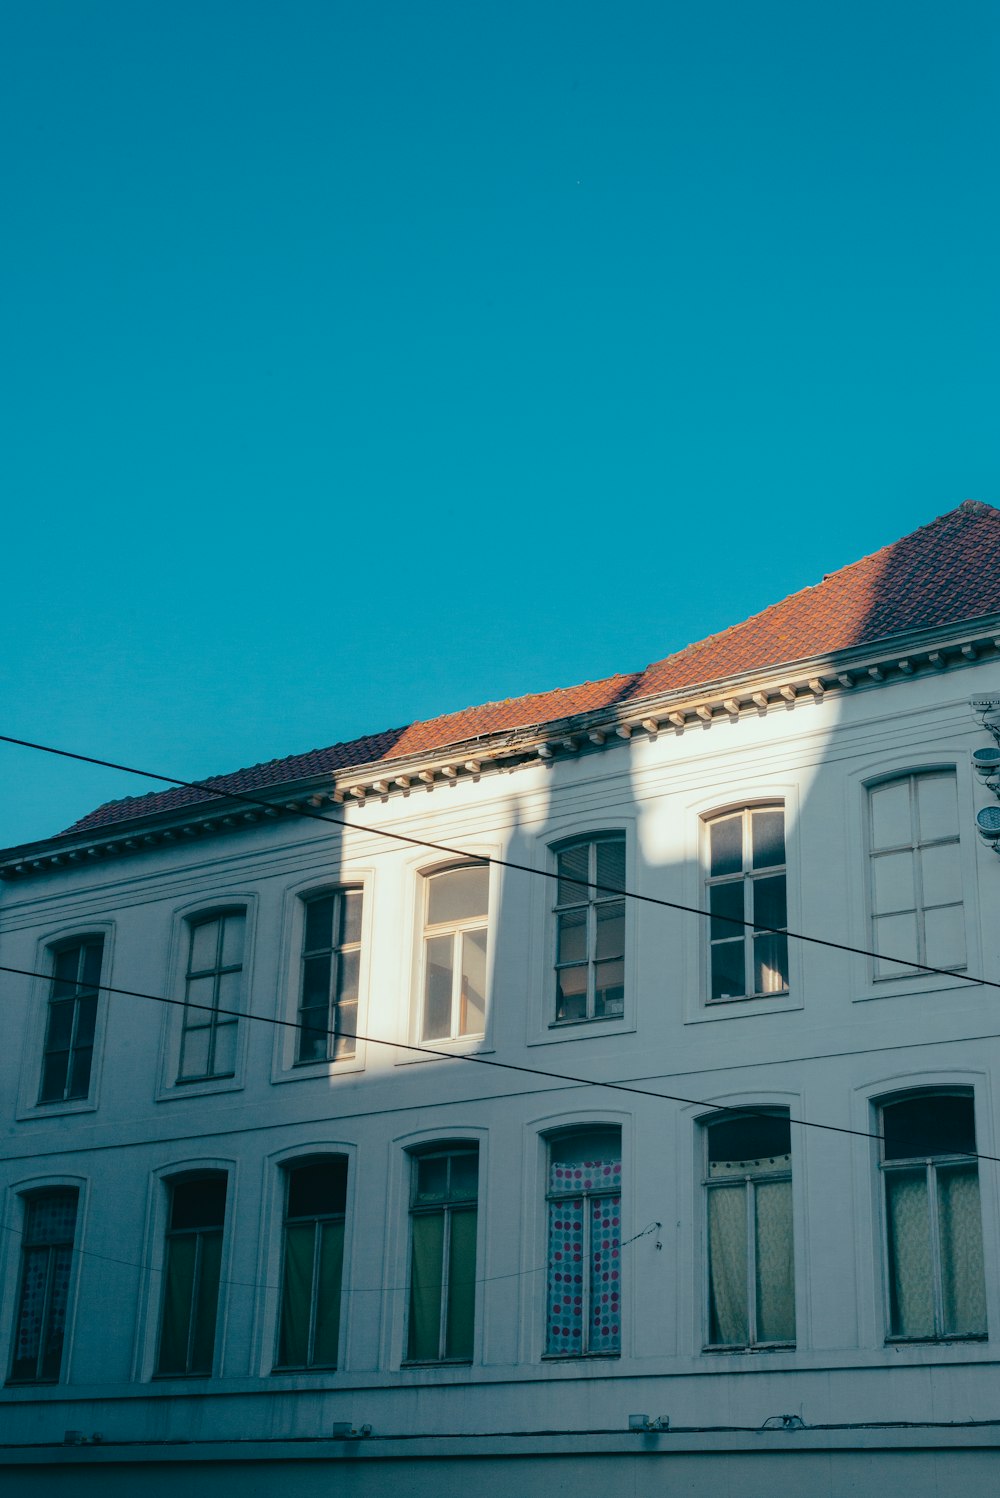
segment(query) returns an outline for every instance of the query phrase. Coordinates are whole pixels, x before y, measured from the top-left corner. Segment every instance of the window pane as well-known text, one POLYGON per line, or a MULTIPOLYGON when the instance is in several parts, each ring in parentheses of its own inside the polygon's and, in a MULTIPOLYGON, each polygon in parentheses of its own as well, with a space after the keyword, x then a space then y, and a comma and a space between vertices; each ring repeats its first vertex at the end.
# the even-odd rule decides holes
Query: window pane
POLYGON ((589 878, 589 857, 590 843, 584 843, 562 851, 557 857, 558 887, 557 903, 560 905, 575 904, 587 901, 591 894, 587 886, 589 878))
POLYGON ((595 964, 595 1017, 608 1017, 622 1015, 624 1008, 624 962, 620 959, 595 964))
POLYGON ((955 837, 958 832, 958 816, 956 782, 953 774, 941 775, 923 775, 916 779, 919 831, 920 841, 925 842, 940 838, 955 837))
POLYGON ((415 1201, 424 1204, 442 1202, 448 1197, 449 1161, 447 1156, 439 1155, 417 1158, 417 1177, 415 1201))
POLYGON ((743 814, 738 815, 713 822, 710 826, 710 872, 712 877, 741 872, 743 867, 743 814))
POLYGON ((933 1337, 934 1326, 931 1247, 925 1171, 915 1172, 891 1172, 886 1175, 890 1293, 890 1322, 892 1335, 914 1337, 933 1337))
POLYGON ((916 897, 914 875, 914 854, 907 851, 879 856, 873 862, 875 911, 879 914, 884 914, 915 909, 916 897))
POLYGON ((961 904, 927 911, 924 917, 925 943, 925 960, 929 965, 945 968, 961 968, 966 962, 964 910, 961 904))
POLYGON ((306 1367, 308 1355, 308 1340, 312 1290, 312 1275, 316 1226, 313 1222, 285 1225, 281 1319, 278 1358, 279 1366, 306 1367))
POLYGON ((752 880, 753 919, 756 925, 783 929, 787 923, 786 898, 786 882, 784 874, 752 880))
POLYGON ((589 1201, 590 1219, 590 1319, 587 1348, 591 1352, 618 1352, 620 1344, 620 1196, 595 1196, 589 1201))
POLYGON ((412 1217, 412 1250, 408 1358, 419 1360, 437 1360, 440 1355, 440 1326, 443 1256, 443 1234, 445 1217, 441 1211, 412 1217))
POLYGON ((342 1214, 346 1208, 347 1160, 343 1155, 289 1169, 287 1216, 294 1217, 342 1214))
POLYGON ((212 1074, 217 1077, 232 1076, 235 1071, 237 1031, 236 1021, 227 1021, 219 1024, 216 1031, 214 1054, 212 1064, 212 1074))
POLYGON ((478 1192, 478 1153, 464 1153, 450 1156, 450 1197, 452 1201, 476 1199, 478 1192))
POLYGON ((449 935, 428 938, 425 943, 425 988, 422 1039, 426 1041, 450 1037, 452 1024, 452 1009, 454 938, 449 935))
POLYGON ((97 1007, 97 996, 83 997, 77 1001, 77 1019, 76 1042, 78 1046, 90 1045, 93 1041, 95 1030, 97 1007))
POLYGON ((977 1167, 973 1165, 941 1169, 937 1171, 943 1320, 942 1332, 961 1335, 986 1334, 986 1311, 980 1204, 977 1167))
POLYGON ((710 1287, 709 1292, 709 1342, 714 1345, 746 1345, 749 1339, 747 1300, 747 1254, 746 1187, 741 1186, 713 1188, 708 1193, 710 1287))
POLYGON ((477 1218, 476 1210, 462 1210, 450 1213, 451 1231, 445 1357, 471 1360, 473 1352, 477 1218))
POLYGON ((620 1166, 621 1138, 619 1129, 595 1128, 580 1132, 556 1135, 550 1143, 550 1191, 616 1191, 620 1189, 620 1166))
POLYGON ((341 893, 341 922, 340 941, 345 944, 360 943, 361 936, 363 892, 359 890, 348 890, 341 893))
POLYGON ((218 980, 217 993, 217 1007, 221 1010, 233 1012, 239 1010, 241 1006, 242 971, 237 971, 221 974, 218 980))
POLYGON ((60 1372, 65 1330, 72 1251, 69 1246, 50 1249, 50 1271, 51 1279, 47 1323, 41 1334, 41 1378, 57 1380, 60 1372))
POLYGON ((625 919, 625 903, 616 901, 599 906, 596 912, 596 955, 598 959, 623 956, 624 951, 625 919))
POLYGON ((32 1245, 71 1243, 74 1237, 77 1202, 77 1193, 71 1190, 48 1193, 28 1199, 24 1240, 32 1245))
POLYGON ((788 987, 787 935, 783 934, 756 935, 753 939, 754 969, 754 989, 757 994, 772 994, 784 992, 788 987))
POLYGON ((46 1044, 46 1051, 68 1050, 72 1033, 73 1019, 77 1003, 71 999, 49 1004, 46 1044))
POLYGON ((918 962, 916 915, 911 914, 880 917, 873 922, 875 951, 886 954, 876 960, 876 977, 889 978, 905 976, 907 968, 898 961, 888 961, 890 957, 902 960, 902 964, 918 962))
POLYGON ((751 816, 752 828, 753 862, 754 869, 778 866, 785 864, 784 825, 784 813, 782 809, 753 811, 751 816))
POLYGON ((715 943, 711 948, 712 999, 716 999, 745 996, 745 971, 744 942, 742 938, 734 942, 715 943))
POLYGON ((976 1152, 976 1143, 973 1097, 966 1095, 931 1094, 908 1098, 885 1106, 882 1111, 883 1155, 886 1160, 920 1158, 976 1152))
POLYGON ((462 949, 462 972, 458 1031, 460 1035, 480 1035, 484 1033, 485 1023, 486 953, 487 934, 485 929, 465 931, 461 937, 462 949))
POLYGON ((218 1231, 201 1234, 201 1260, 195 1314, 190 1373, 210 1374, 213 1367, 221 1264, 222 1234, 218 1231))
POLYGON ((203 1024, 197 1029, 187 1028, 182 1039, 182 1050, 179 1074, 180 1078, 195 1078, 207 1076, 208 1070, 211 1029, 203 1024))
POLYGON ((756 1220, 756 1341, 761 1342, 793 1342, 795 1337, 794 1275, 791 1181, 761 1181, 754 1188, 756 1220))
POLYGON ((561 969, 557 974, 557 998, 556 1019, 562 1021, 571 1021, 587 1018, 588 967, 585 965, 561 969))
POLYGON ((334 898, 330 896, 307 901, 305 908, 305 923, 304 950, 308 952, 326 949, 332 946, 332 929, 334 898))
POLYGON ((913 840, 910 805, 910 781, 904 780, 872 788, 870 792, 870 799, 873 849, 877 850, 910 846, 913 840))
POLYGON ((322 1224, 318 1276, 313 1358, 313 1365, 334 1367, 338 1360, 341 1292, 345 1228, 342 1221, 322 1224))
MULTIPOLYGON (((613 890, 623 889, 625 885, 625 843, 624 838, 598 840, 596 846, 596 859, 597 863, 596 882, 613 890)), ((596 898, 603 898, 601 893, 597 892, 596 898)))
POLYGON ((215 988, 216 980, 214 976, 188 979, 186 993, 187 1007, 184 1014, 184 1020, 186 1028, 194 1028, 208 1024, 215 1005, 215 988))
POLYGON ((549 1226, 548 1305, 546 1349, 549 1353, 576 1354, 583 1350, 583 1297, 584 1199, 578 1196, 549 1202, 549 1226))
POLYGON ((336 1036, 334 1040, 333 1059, 338 1060, 354 1057, 355 1052, 357 1029, 357 1006, 353 1004, 342 1004, 338 1006, 336 1017, 336 1036))
POLYGON ((302 966, 302 1008, 326 1008, 328 1003, 332 955, 328 952, 321 955, 304 958, 302 966))
POLYGON ((235 912, 225 917, 223 925, 222 965, 228 967, 237 966, 242 963, 243 957, 245 930, 245 913, 235 912))
POLYGON ((724 1117, 707 1126, 710 1175, 737 1173, 742 1176, 767 1171, 769 1167, 788 1169, 790 1150, 790 1122, 787 1114, 724 1117))
POLYGON ((428 924, 434 924, 445 921, 456 921, 486 916, 488 899, 489 868, 473 865, 428 877, 428 924))
POLYGON ((96 988, 100 981, 100 974, 103 950, 103 937, 95 942, 88 942, 84 948, 82 979, 84 987, 96 988))
POLYGON ((327 1032, 328 1024, 328 1014, 325 1007, 321 1009, 310 1009, 300 1011, 300 1028, 298 1036, 298 1061, 327 1060, 329 1041, 327 1032))
POLYGON ((158 1372, 168 1374, 182 1374, 187 1372, 188 1342, 193 1294, 197 1235, 192 1233, 168 1239, 163 1308, 158 1363, 158 1372))
POLYGON ((562 913, 557 918, 557 962, 562 963, 585 961, 587 957, 587 927, 588 917, 587 908, 583 907, 562 913))
POLYGON ((40 1097, 40 1102, 60 1101, 64 1099, 68 1074, 69 1054, 66 1050, 46 1055, 44 1061, 40 1097))
POLYGON ((223 1176, 214 1176, 172 1183, 171 1192, 170 1230, 222 1228, 224 1220, 228 1180, 223 1176))
POLYGON ((711 939, 716 940, 738 937, 742 940, 744 928, 742 924, 745 918, 744 905, 744 888, 746 881, 740 880, 708 887, 711 917, 711 939))
POLYGON ((67 1099, 80 1099, 88 1097, 92 1058, 92 1047, 88 1046, 75 1049, 73 1054, 66 1095, 67 1099))
POLYGON ((218 945, 219 921, 213 920, 191 926, 191 949, 189 967, 189 972, 201 972, 214 970, 216 964, 218 945))
POLYGON ((79 945, 57 951, 54 956, 54 974, 53 997, 64 997, 74 994, 76 990, 80 958, 80 950, 79 945))
POLYGON ((338 987, 337 997, 340 1001, 352 1004, 357 1003, 359 983, 360 950, 341 952, 338 961, 338 987))
POLYGON ((963 894, 958 842, 950 842, 923 848, 919 854, 922 882, 923 907, 951 904, 961 902, 963 894))

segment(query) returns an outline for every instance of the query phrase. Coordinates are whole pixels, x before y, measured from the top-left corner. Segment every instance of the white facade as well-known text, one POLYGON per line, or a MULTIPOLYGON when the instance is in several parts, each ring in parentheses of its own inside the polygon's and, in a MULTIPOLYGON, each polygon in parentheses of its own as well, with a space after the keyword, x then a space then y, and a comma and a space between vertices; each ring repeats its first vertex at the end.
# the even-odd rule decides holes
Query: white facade
MULTIPOLYGON (((968 701, 1000 692, 995 618, 776 673, 713 684, 706 722, 692 696, 600 713, 454 753, 452 776, 441 753, 404 766, 409 788, 371 775, 342 783, 384 787, 331 805, 331 778, 260 795, 330 814, 342 827, 287 812, 271 819, 234 803, 190 809, 18 851, 0 899, 0 962, 41 976, 5 974, 0 1361, 12 1370, 28 1205, 63 1187, 79 1192, 58 1379, 27 1376, 3 1390, 3 1456, 24 1493, 126 1492, 137 1477, 157 1493, 188 1472, 200 1492, 313 1491, 338 1480, 352 1493, 466 1491, 469 1481, 506 1482, 516 1491, 669 1492, 907 1493, 987 1492, 1000 1423, 1000 1197, 995 1162, 930 1161, 935 1211, 922 1312, 906 1213, 922 1210, 917 1166, 899 1186, 880 1162, 881 1103, 917 1094, 967 1100, 979 1155, 1000 1156, 1000 1027, 996 992, 956 976, 904 971, 877 977, 871 957, 792 939, 760 996, 714 1001, 707 921, 693 912, 710 900, 709 825, 723 812, 784 809, 789 929, 869 950, 877 915, 901 942, 909 908, 924 962, 1000 981, 999 861, 975 834, 976 811, 995 800, 972 769, 972 751, 990 743, 968 701), (422 840, 552 874, 558 846, 623 833, 626 888, 669 904, 625 901, 623 1001, 567 1000, 573 1018, 556 1023, 554 879, 489 864, 484 1031, 431 1042, 451 1057, 420 1055, 426 874, 457 863, 422 840), (547 1342, 549 1152, 580 1129, 620 1129, 620 1345, 554 1357, 547 1342), (472 1357, 410 1359, 414 1161, 470 1143, 479 1146, 472 1357), (288 1165, 335 1155, 348 1159, 336 1368, 278 1372, 288 1165), (791 1266, 760 1265, 743 1311, 719 1288, 732 1237, 709 1240, 707 1139, 718 1107, 831 1126, 789 1125, 790 1158, 754 1187, 790 1178, 791 1246, 758 1202, 756 1229, 791 1266), (171 1183, 214 1173, 227 1180, 211 1374, 159 1378, 171 1183), (306 896, 363 889, 356 1054, 297 1065, 297 1022, 301 995, 306 896), (178 1082, 193 926, 245 910, 231 1077, 178 1082), (39 1102, 55 956, 100 936, 102 985, 175 999, 175 1005, 101 991, 86 1096, 39 1102), (888 782, 899 789, 890 820, 933 779, 919 885, 908 908, 880 866, 872 798, 888 782), (628 1432, 633 1413, 669 1417, 670 1431, 628 1432), (977 1173, 983 1268, 969 1209, 977 1173), (63 1446, 67 1429, 103 1442, 63 1446), (224 810, 236 825, 196 830, 224 810), (333 1439, 336 1422, 371 1435, 333 1439), (535 1071, 469 1064, 466 1055, 535 1071)), ((753 1173, 718 1165, 733 1210, 753 1173)))

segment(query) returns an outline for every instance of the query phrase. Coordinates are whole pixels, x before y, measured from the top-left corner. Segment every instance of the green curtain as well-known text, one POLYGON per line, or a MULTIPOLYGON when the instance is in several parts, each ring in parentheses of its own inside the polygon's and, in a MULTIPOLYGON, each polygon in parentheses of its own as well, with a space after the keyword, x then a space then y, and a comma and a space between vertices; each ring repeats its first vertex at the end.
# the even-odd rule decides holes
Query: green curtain
POLYGON ((452 1211, 449 1268, 449 1281, 445 1357, 471 1360, 473 1351, 477 1217, 476 1210, 452 1211))
POLYGON ((221 1261, 222 1231, 200 1234, 202 1243, 199 1282, 196 1292, 196 1309, 190 1372, 210 1374, 213 1366, 221 1261))
POLYGON ((302 1367, 307 1365, 309 1324, 311 1302, 315 1223, 306 1223, 286 1225, 278 1362, 279 1366, 302 1367))
POLYGON ((196 1236, 192 1234, 168 1239, 165 1283, 157 1371, 162 1374, 187 1373, 188 1340, 194 1283, 196 1236))
POLYGON ((440 1356, 440 1321, 442 1282, 444 1215, 441 1211, 412 1217, 412 1250, 408 1358, 415 1360, 437 1360, 440 1356))
POLYGON ((345 1228, 342 1222, 325 1222, 320 1226, 321 1238, 319 1257, 313 1356, 312 1364, 331 1367, 336 1366, 338 1358, 342 1276, 345 1228))

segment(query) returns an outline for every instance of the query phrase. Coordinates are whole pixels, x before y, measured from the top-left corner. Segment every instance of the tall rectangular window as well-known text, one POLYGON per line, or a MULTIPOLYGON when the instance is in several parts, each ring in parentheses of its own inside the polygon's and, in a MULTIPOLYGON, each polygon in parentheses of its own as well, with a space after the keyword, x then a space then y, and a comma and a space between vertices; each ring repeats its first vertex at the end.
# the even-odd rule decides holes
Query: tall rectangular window
POLYGON ((65 1334, 77 1210, 77 1191, 61 1188, 25 1198, 20 1280, 10 1378, 12 1382, 55 1382, 59 1380, 65 1334))
POLYGON ((567 1356, 619 1354, 621 1334, 621 1135, 616 1128, 596 1128, 553 1138, 549 1148, 547 1322, 546 1354, 567 1356))
POLYGON ((705 1181, 708 1224, 708 1347, 733 1349, 795 1345, 794 1271, 791 1181, 790 1125, 786 1115, 721 1118, 707 1125, 707 1172, 705 1181))
POLYGON ((875 958, 876 979, 906 976, 908 967, 885 959, 892 957, 943 968, 963 968, 966 958, 956 781, 953 771, 915 774, 869 788, 872 933, 873 949, 886 955, 875 958))
POLYGON ((410 1291, 407 1357, 411 1362, 470 1361, 473 1353, 478 1184, 478 1147, 473 1145, 416 1155, 412 1162, 410 1291))
POLYGON ((425 906, 423 952, 423 994, 420 1039, 427 1042, 482 1035, 485 1031, 489 868, 483 864, 472 864, 424 875, 425 906))
POLYGON ((234 1076, 236 1063, 237 1011, 240 1006, 246 914, 244 910, 232 910, 192 922, 189 929, 189 951, 186 975, 186 1003, 183 1016, 178 1082, 186 1082, 234 1076))
POLYGON ((613 892, 623 890, 625 879, 625 835, 609 834, 581 841, 557 851, 556 942, 556 1022, 565 1022, 619 1017, 624 1009, 625 899, 613 892))
POLYGON ((50 987, 39 1102, 44 1103, 86 1099, 89 1094, 104 938, 96 935, 59 947, 53 953, 53 975, 50 987))
POLYGON ((788 990, 787 923, 784 821, 783 807, 748 808, 715 818, 708 824, 709 870, 707 889, 709 910, 710 1000, 721 1001, 784 993, 788 990))
POLYGON ((882 1154, 881 1168, 884 1179, 890 1338, 924 1340, 984 1337, 987 1333, 985 1284, 977 1159, 972 1095, 925 1094, 882 1106, 881 1114, 882 1154))
POLYGON ((227 1186, 226 1175, 215 1175, 171 1182, 168 1187, 170 1199, 161 1323, 156 1371, 159 1376, 207 1376, 213 1372, 227 1186))
POLYGON ((355 1055, 363 894, 361 889, 345 889, 306 898, 301 968, 297 1062, 346 1059, 355 1055))
POLYGON ((335 1368, 338 1360, 347 1181, 347 1159, 341 1155, 286 1167, 286 1193, 280 1318, 277 1367, 281 1368, 335 1368))

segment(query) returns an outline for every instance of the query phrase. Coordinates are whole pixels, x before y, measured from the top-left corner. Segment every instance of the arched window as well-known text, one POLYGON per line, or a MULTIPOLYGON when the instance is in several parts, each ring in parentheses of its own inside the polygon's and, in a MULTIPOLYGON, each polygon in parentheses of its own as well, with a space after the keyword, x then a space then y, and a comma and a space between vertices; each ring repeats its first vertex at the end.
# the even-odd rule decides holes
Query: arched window
POLYGON ((719 1002, 788 992, 787 919, 784 816, 783 806, 753 806, 719 815, 707 822, 708 856, 707 902, 709 910, 709 1001, 719 1002))
POLYGON ((555 848, 557 878, 555 911, 555 1019, 557 1023, 621 1017, 624 1010, 625 899, 619 894, 625 884, 625 835, 619 831, 599 834, 555 848))
POLYGON ((473 1356, 478 1188, 478 1145, 461 1143, 422 1149, 411 1157, 411 1244, 407 1360, 423 1362, 469 1362, 473 1356))
POLYGON ((25 1195, 19 1284, 10 1377, 11 1383, 53 1383, 59 1380, 64 1345, 78 1201, 77 1190, 61 1187, 25 1195))
POLYGON ((548 1261, 546 1354, 556 1356, 618 1355, 621 1337, 621 1132, 617 1127, 596 1126, 552 1136, 548 1151, 548 1261))
POLYGON ((169 1197, 166 1240, 163 1297, 156 1368, 157 1376, 210 1376, 214 1366, 223 1236, 228 1182, 224 1172, 170 1179, 166 1184, 169 1197))
POLYGON ((425 874, 422 879, 424 902, 422 966, 422 995, 419 1037, 426 1042, 481 1036, 485 1031, 489 876, 489 865, 471 863, 425 874))
POLYGON ((338 1361, 348 1165, 346 1156, 334 1155, 290 1163, 284 1166, 285 1196, 277 1369, 334 1369, 338 1361))

